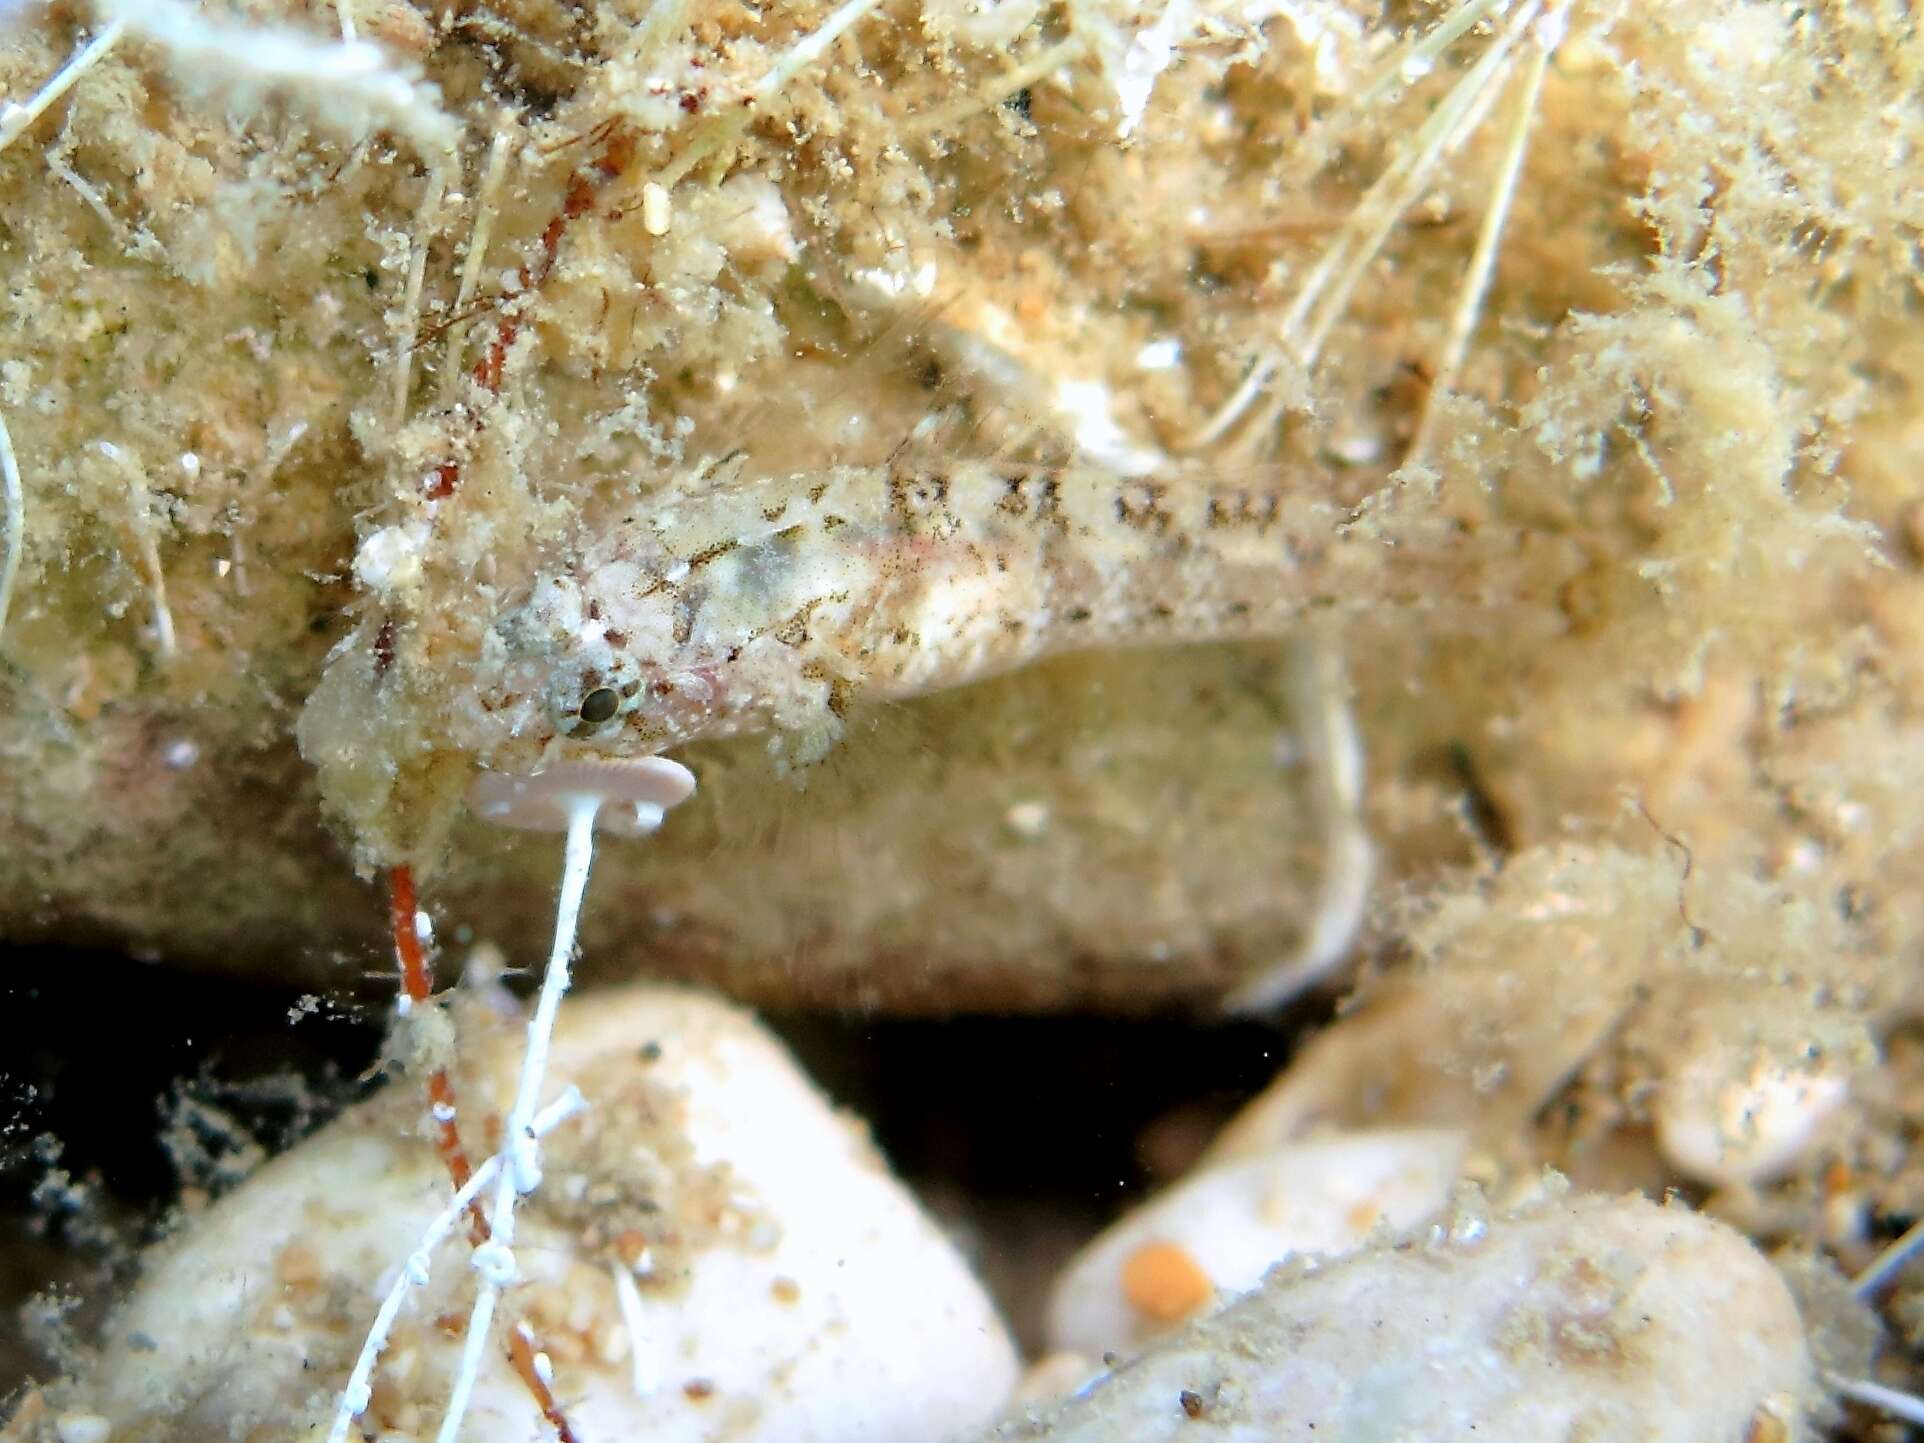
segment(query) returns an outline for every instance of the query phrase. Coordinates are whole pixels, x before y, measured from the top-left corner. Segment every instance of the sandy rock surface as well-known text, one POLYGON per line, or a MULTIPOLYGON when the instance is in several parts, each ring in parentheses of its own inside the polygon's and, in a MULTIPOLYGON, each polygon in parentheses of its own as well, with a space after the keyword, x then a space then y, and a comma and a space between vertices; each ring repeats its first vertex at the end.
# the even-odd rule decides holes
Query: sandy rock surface
MULTIPOLYGON (((578 1084, 589 1106, 547 1138, 542 1188, 525 1208, 516 1253, 524 1280, 507 1292, 503 1328, 525 1325, 552 1364, 554 1388, 583 1437, 766 1440, 927 1440, 994 1412, 1019 1372, 1005 1329, 968 1270, 867 1143, 859 1124, 832 1111, 773 1040, 740 1012, 683 991, 629 990, 570 1002, 556 1040, 554 1086, 578 1084), (617 1269, 635 1283, 632 1319, 622 1304, 617 1269)), ((98 1414, 120 1439, 319 1439, 378 1303, 451 1190, 430 1142, 417 1135, 423 1104, 403 1081, 267 1166, 144 1260, 139 1283, 108 1324, 105 1353, 66 1411, 98 1414)), ((467 1241, 456 1232, 411 1300, 373 1381, 367 1435, 432 1433, 446 1398, 472 1284, 467 1241)), ((542 1425, 525 1389, 493 1347, 462 1436, 474 1443, 524 1439, 542 1425)), ((461 1074, 469 1135, 509 1097, 519 1028, 504 1029, 461 1074)))
POLYGON ((1029 1408, 972 1440, 1228 1439, 1280 1443, 1384 1443, 1417 1437, 1436 1443, 1533 1443, 1574 1436, 1606 1443, 1721 1443, 1800 1436, 1813 1382, 1798 1310, 1776 1272, 1737 1232, 1686 1211, 1644 1201, 1575 1194, 1509 1219, 1461 1211, 1425 1241, 1372 1249, 1308 1273, 1280 1269, 1254 1294, 1177 1335, 1057 1404, 1029 1408))

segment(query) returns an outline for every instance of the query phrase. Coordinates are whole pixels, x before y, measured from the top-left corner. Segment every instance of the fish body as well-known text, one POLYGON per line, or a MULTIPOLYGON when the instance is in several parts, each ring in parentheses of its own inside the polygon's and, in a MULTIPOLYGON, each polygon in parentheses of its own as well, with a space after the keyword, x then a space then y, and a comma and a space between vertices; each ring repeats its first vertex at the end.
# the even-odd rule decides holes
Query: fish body
POLYGON ((716 479, 616 522, 573 558, 537 576, 528 595, 487 630, 464 739, 487 765, 515 767, 567 739, 618 756, 658 753, 709 737, 768 731, 787 738, 804 760, 831 742, 854 704, 902 699, 991 677, 1068 650, 1291 635, 1318 601, 1325 554, 1338 539, 1340 511, 1303 484, 1219 485, 1192 478, 1141 479, 1088 468, 1055 469, 970 462, 839 468, 824 472, 716 479))

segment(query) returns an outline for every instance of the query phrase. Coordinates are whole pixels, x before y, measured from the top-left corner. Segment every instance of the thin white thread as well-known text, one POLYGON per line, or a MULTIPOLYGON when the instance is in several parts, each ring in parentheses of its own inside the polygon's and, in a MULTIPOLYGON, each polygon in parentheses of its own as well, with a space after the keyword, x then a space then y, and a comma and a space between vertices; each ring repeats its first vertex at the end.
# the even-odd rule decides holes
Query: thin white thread
MULTIPOLYGON (((355 1418, 365 1410, 370 1399, 372 1375, 411 1288, 425 1285, 429 1278, 432 1252, 441 1243, 474 1201, 502 1169, 503 1159, 499 1153, 485 1160, 423 1232, 383 1300, 341 1394, 327 1443, 344 1443, 355 1418)), ((579 1090, 572 1087, 534 1119, 533 1130, 541 1136, 587 1106, 579 1090)))

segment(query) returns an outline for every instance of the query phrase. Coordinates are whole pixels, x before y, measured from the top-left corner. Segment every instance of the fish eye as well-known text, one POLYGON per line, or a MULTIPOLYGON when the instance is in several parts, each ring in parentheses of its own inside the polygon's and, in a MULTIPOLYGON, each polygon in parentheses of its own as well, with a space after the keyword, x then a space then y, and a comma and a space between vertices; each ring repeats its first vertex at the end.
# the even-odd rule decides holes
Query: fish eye
POLYGON ((584 697, 578 709, 578 714, 581 720, 592 725, 598 725, 611 719, 619 709, 620 697, 616 691, 607 687, 598 687, 584 697))

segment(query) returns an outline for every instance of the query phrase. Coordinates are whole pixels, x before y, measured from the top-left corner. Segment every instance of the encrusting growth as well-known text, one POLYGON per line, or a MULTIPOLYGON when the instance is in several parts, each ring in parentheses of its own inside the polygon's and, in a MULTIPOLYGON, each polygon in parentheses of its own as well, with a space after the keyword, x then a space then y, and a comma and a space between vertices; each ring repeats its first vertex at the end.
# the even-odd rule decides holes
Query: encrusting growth
POLYGON ((1407 467, 1424 462, 1434 433, 1439 399, 1449 394, 1460 371, 1490 287, 1508 218, 1520 182, 1530 134, 1550 60, 1562 37, 1568 9, 1567 4, 1555 6, 1532 24, 1533 43, 1501 164, 1451 323, 1449 333, 1402 464, 1407 467))
MULTIPOLYGON (((1183 451, 1204 452, 1222 442, 1244 419, 1258 398, 1275 383, 1287 363, 1311 373, 1358 285, 1401 218, 1433 183, 1440 162, 1474 133, 1498 95, 1524 37, 1536 33, 1538 48, 1506 171, 1492 200, 1484 238, 1466 276, 1458 312, 1462 342, 1453 335, 1436 380, 1447 388, 1488 282, 1522 158, 1521 137, 1526 136, 1547 56, 1559 40, 1567 4, 1558 4, 1546 18, 1544 0, 1526 0, 1497 36, 1400 147, 1385 170, 1353 208, 1308 273, 1278 323, 1278 342, 1254 361, 1243 380, 1206 423, 1182 444, 1183 451)), ((1378 81, 1365 92, 1365 105, 1381 92, 1425 75, 1437 57, 1495 6, 1465 2, 1385 69, 1378 81)), ((1282 402, 1272 401, 1250 435, 1262 437, 1282 410, 1282 402)))

